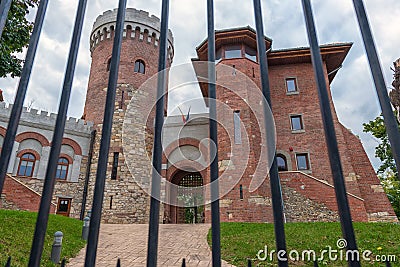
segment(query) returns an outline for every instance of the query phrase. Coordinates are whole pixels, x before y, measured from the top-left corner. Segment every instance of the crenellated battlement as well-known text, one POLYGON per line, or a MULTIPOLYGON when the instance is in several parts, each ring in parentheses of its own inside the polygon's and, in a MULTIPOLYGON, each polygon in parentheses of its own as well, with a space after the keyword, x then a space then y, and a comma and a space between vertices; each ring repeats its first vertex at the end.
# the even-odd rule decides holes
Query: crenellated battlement
MULTIPOLYGON (((160 19, 152 14, 151 17, 147 11, 139 10, 132 8, 127 8, 126 10, 124 26, 123 38, 135 39, 155 46, 159 46, 160 30, 160 19)), ((92 52, 100 43, 102 41, 106 39, 111 39, 114 35, 117 12, 118 9, 105 11, 102 15, 98 16, 94 24, 90 37, 90 51, 92 52)), ((174 55, 173 40, 173 36, 171 30, 168 31, 168 55, 171 63, 174 55)))
MULTIPOLYGON (((57 119, 57 114, 32 108, 28 110, 27 107, 24 107, 21 116, 20 124, 34 125, 40 128, 40 124, 45 127, 54 127, 57 119)), ((86 122, 86 120, 69 117, 66 122, 65 126, 65 130, 70 131, 79 132, 83 134, 90 134, 93 127, 93 122, 86 122)), ((4 121, 8 122, 11 112, 13 106, 11 103, 7 106, 5 102, 0 102, 0 121, 4 121)))

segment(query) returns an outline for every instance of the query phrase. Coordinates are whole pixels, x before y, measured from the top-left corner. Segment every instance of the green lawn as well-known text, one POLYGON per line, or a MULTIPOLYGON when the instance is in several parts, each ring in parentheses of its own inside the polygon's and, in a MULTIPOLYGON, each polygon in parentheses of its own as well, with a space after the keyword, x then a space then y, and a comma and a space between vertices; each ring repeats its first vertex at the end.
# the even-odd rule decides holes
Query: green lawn
MULTIPOLYGON (((221 248, 222 258, 232 264, 239 266, 247 266, 247 259, 253 259, 253 266, 276 266, 276 252, 274 255, 274 263, 268 260, 257 260, 257 253, 261 250, 265 250, 265 246, 268 246, 268 255, 275 246, 273 224, 241 223, 221 223, 221 248)), ((336 255, 340 258, 340 252, 334 252, 333 250, 337 250, 337 242, 341 237, 340 223, 289 223, 285 225, 286 238, 288 250, 297 250, 301 260, 303 250, 315 250, 317 257, 320 257, 322 250, 328 249, 329 245, 332 249, 332 257, 336 255)), ((400 266, 400 224, 378 223, 354 223, 358 247, 362 259, 362 253, 366 250, 370 250, 373 254, 368 258, 372 258, 370 262, 362 261, 363 266, 386 266, 381 262, 374 261, 376 255, 396 255, 396 262, 392 262, 392 266, 400 266)), ((330 261, 327 252, 323 260, 319 261, 319 266, 347 266, 346 261, 330 261)), ((289 261, 290 266, 313 266, 312 262, 302 261, 289 261)), ((208 238, 211 245, 211 229, 208 238)), ((292 257, 297 257, 294 252, 292 257)), ((304 258, 308 259, 307 253, 304 258)))
MULTIPOLYGON (((32 239, 33 237, 37 213, 21 211, 0 210, 0 266, 4 266, 9 256, 12 256, 11 266, 27 266, 28 264, 32 239)), ((61 258, 68 259, 75 256, 86 243, 81 238, 82 222, 78 220, 58 215, 50 215, 45 242, 44 249, 42 256, 41 266, 56 266, 50 262, 51 249, 53 241, 53 236, 56 231, 62 231, 64 235, 61 258)))

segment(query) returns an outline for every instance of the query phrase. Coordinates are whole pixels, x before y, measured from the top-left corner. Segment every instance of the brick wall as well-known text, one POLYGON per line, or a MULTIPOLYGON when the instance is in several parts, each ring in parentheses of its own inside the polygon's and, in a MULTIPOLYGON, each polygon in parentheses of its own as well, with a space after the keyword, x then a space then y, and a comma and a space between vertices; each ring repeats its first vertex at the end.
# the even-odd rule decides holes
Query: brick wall
MULTIPOLYGON (((27 210, 28 211, 37 212, 39 209, 41 195, 37 193, 14 178, 10 176, 6 175, 3 189, 2 196, 7 202, 12 204, 13 209, 27 210)), ((56 206, 53 202, 50 207, 50 213, 55 213, 56 206)))

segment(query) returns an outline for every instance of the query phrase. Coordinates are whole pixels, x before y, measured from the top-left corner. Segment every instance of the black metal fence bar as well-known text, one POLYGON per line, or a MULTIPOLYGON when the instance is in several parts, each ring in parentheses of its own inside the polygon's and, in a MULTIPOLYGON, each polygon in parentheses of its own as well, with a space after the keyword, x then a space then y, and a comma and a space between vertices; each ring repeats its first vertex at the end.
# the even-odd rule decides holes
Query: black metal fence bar
POLYGON ((0 195, 1 195, 10 158, 17 130, 23 107, 23 103, 25 98, 26 93, 35 56, 46 10, 48 4, 48 0, 41 0, 37 12, 32 33, 29 44, 22 72, 13 106, 4 139, 0 157, 0 195))
POLYGON ((97 248, 103 200, 108 158, 113 120, 113 116, 115 105, 116 88, 117 84, 123 31, 124 25, 126 4, 128 0, 119 0, 119 2, 114 40, 111 59, 110 70, 106 100, 101 139, 95 185, 91 217, 87 247, 85 259, 85 267, 91 267, 95 266, 97 248))
MULTIPOLYGON (((321 112, 330 163, 333 177, 336 196, 343 235, 347 242, 347 250, 357 250, 356 241, 347 196, 338 147, 331 109, 329 101, 328 91, 324 74, 322 59, 318 42, 311 5, 309 0, 302 0, 305 21, 311 50, 311 54, 318 91, 321 112)), ((351 260, 348 264, 355 267, 360 265, 359 260, 351 260)))
POLYGON ((11 265, 11 256, 9 256, 7 261, 5 267, 10 267, 11 265))
MULTIPOLYGON (((280 180, 277 165, 276 158, 275 156, 269 173, 270 179, 273 212, 274 220, 274 224, 275 236, 277 251, 286 251, 286 244, 284 226, 283 204, 280 180)), ((261 77, 262 94, 271 108, 272 109, 270 94, 270 90, 268 70, 268 65, 266 53, 265 41, 263 25, 261 6, 260 0, 254 0, 254 11, 256 28, 258 53, 261 77)), ((288 266, 287 261, 278 260, 279 266, 288 266)), ((265 114, 264 119, 265 128, 268 124, 267 121, 267 117, 265 114)), ((264 113, 267 114, 267 108, 264 104, 264 113)), ((267 138, 267 146, 268 142, 268 135, 267 138)))
POLYGON ((40 204, 34 236, 32 243, 29 266, 40 266, 40 260, 43 249, 52 197, 54 189, 58 160, 61 148, 65 125, 68 107, 74 75, 77 57, 86 8, 87 0, 80 0, 78 6, 73 33, 69 54, 60 103, 54 131, 46 174, 40 204))
POLYGON ((7 20, 8 14, 9 11, 11 6, 12 0, 2 0, 0 4, 0 38, 1 38, 3 31, 4 28, 7 20))
POLYGON ((169 6, 169 0, 163 0, 162 3, 161 20, 160 37, 159 58, 158 65, 157 96, 154 133, 154 143, 152 163, 153 168, 152 172, 151 193, 149 228, 148 239, 147 262, 148 267, 157 267, 158 243, 159 228, 160 192, 160 177, 162 162, 162 132, 164 120, 164 114, 166 85, 166 64, 167 56, 168 28, 169 6))
MULTIPOLYGON (((362 0, 353 0, 354 7, 357 17, 364 44, 375 86, 385 123, 386 129, 391 146, 393 157, 396 163, 397 170, 400 171, 400 133, 397 125, 397 121, 394 115, 386 87, 379 59, 377 53, 373 36, 370 27, 363 2, 362 0)), ((399 180, 400 176, 398 176, 399 180)))
POLYGON ((215 59, 215 46, 214 11, 214 5, 213 0, 207 0, 207 17, 208 39, 208 71, 209 111, 210 116, 209 121, 209 130, 210 142, 214 142, 214 145, 210 145, 210 153, 211 157, 214 157, 210 165, 211 196, 212 201, 211 205, 212 241, 212 267, 221 267, 220 230, 220 218, 219 195, 219 183, 218 178, 219 174, 218 159, 218 147, 217 124, 216 93, 216 82, 215 59))

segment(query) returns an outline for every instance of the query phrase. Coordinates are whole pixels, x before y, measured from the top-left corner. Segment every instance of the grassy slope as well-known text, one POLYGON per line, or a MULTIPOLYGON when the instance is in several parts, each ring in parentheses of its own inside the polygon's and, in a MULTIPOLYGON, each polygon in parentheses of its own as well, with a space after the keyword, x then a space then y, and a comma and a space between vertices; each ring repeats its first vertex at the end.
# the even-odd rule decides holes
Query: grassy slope
MULTIPOLYGON (((242 223, 221 223, 221 251, 223 259, 237 266, 246 266, 246 259, 250 258, 255 259, 258 251, 262 249, 267 245, 269 251, 275 248, 273 224, 242 223)), ((288 251, 295 249, 299 251, 313 249, 318 253, 329 245, 333 249, 337 249, 336 243, 341 237, 340 223, 288 223, 285 227, 288 251)), ((391 255, 393 254, 397 256, 397 262, 392 264, 392 266, 399 266, 400 262, 400 225, 380 223, 354 223, 358 247, 360 251, 371 250, 374 255, 391 255)), ((319 262, 320 266, 347 266, 346 262, 319 262)), ((267 262, 253 261, 253 266, 276 266, 276 263, 267 262)), ((290 266, 312 266, 312 263, 300 262, 291 262, 290 266)), ((363 266, 384 266, 384 264, 380 263, 363 262, 363 266)), ((209 234, 209 243, 210 241, 210 232, 209 234)))
MULTIPOLYGON (((36 222, 37 213, 21 211, 0 210, 0 266, 4 266, 7 260, 8 256, 12 256, 11 266, 28 266, 30 250, 36 222)), ((61 258, 70 258, 76 255, 84 245, 85 243, 81 238, 82 222, 78 220, 62 216, 54 215, 50 215, 48 225, 44 248, 42 256, 41 266, 56 266, 49 261, 50 257, 54 233, 57 231, 62 231, 64 235, 61 258)))

